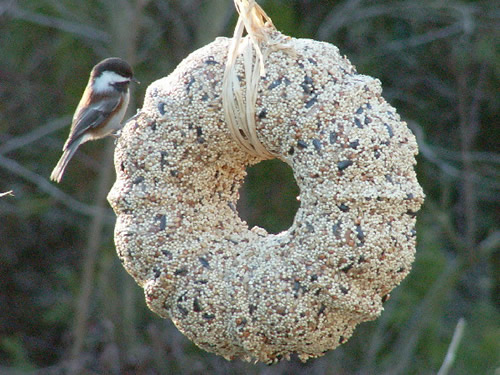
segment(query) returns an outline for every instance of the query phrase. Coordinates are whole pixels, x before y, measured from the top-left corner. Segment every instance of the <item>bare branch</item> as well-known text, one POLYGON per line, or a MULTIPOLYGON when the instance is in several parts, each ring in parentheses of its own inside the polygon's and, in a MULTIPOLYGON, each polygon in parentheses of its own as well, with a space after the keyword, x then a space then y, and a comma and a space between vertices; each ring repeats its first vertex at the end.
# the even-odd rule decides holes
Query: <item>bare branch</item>
POLYGON ((13 4, 5 9, 4 8, 5 13, 9 15, 13 18, 56 29, 83 37, 88 39, 95 40, 106 43, 110 42, 110 36, 106 33, 98 29, 85 25, 46 15, 35 13, 19 8, 17 4, 13 4))
MULTIPOLYGON (((472 161, 477 163, 481 162, 486 163, 496 164, 500 164, 500 154, 492 152, 483 152, 473 151, 468 154, 471 160, 472 161)), ((430 150, 431 149, 442 158, 457 161, 461 161, 462 157, 462 152, 455 151, 438 146, 429 146, 430 150)))
POLYGON ((489 256, 491 252, 499 248, 500 248, 500 231, 496 230, 487 237, 480 242, 478 247, 478 251, 481 255, 485 257, 489 256))
POLYGON ((444 39, 454 35, 462 33, 464 31, 462 23, 458 22, 457 23, 447 26, 437 30, 432 30, 426 33, 414 36, 410 38, 406 39, 393 41, 386 44, 382 52, 384 55, 388 51, 399 51, 408 48, 410 48, 433 42, 440 39, 444 39))
MULTIPOLYGON (((451 176, 458 180, 462 179, 463 175, 463 171, 459 168, 441 159, 445 159, 437 155, 439 153, 443 153, 443 149, 427 144, 425 138, 423 129, 420 125, 413 121, 408 121, 408 125, 416 136, 420 154, 426 159, 437 166, 440 169, 447 175, 451 176)), ((470 179, 477 184, 481 184, 482 187, 494 188, 498 188, 498 184, 496 182, 482 176, 475 171, 470 171, 470 179)), ((475 153, 468 150, 467 153, 471 158, 479 158, 484 159, 487 155, 484 153, 475 153)), ((463 162, 463 152, 458 152, 447 156, 459 157, 457 156, 460 155, 460 162, 463 162)), ((492 157, 490 161, 496 162, 497 157, 492 157)))
MULTIPOLYGON (((370 338, 369 343, 367 343, 365 352, 362 357, 363 359, 360 369, 355 373, 360 374, 371 374, 375 373, 377 356, 386 345, 388 328, 390 322, 393 317, 394 311, 397 308, 395 303, 388 302, 390 303, 384 304, 384 313, 378 318, 376 327, 373 331, 370 338)), ((391 293, 392 298, 398 299, 397 295, 401 293, 398 288, 394 293, 391 293)))
POLYGON ((14 196, 13 191, 11 190, 6 192, 0 193, 0 198, 4 197, 5 196, 14 196))
POLYGON ((421 154, 428 160, 435 164, 445 173, 456 178, 460 178, 462 172, 457 168, 439 159, 433 151, 427 144, 424 137, 424 132, 421 126, 417 123, 408 121, 408 124, 417 138, 417 142, 419 147, 419 153, 421 154))
POLYGON ((71 120, 71 116, 65 116, 60 118, 53 120, 42 126, 37 127, 32 131, 28 133, 18 137, 13 138, 3 143, 0 147, 0 155, 4 155, 10 152, 24 147, 35 142, 40 139, 68 125, 71 120))
POLYGON ((115 219, 114 215, 110 214, 110 210, 94 206, 90 206, 76 200, 53 185, 45 178, 29 170, 17 162, 2 155, 0 155, 0 166, 12 173, 36 185, 39 189, 43 191, 72 210, 85 216, 104 215, 108 224, 114 223, 115 219))
POLYGON ((465 269, 465 265, 460 259, 455 259, 448 262, 447 266, 428 291, 420 304, 415 309, 411 319, 407 323, 404 328, 400 333, 392 349, 395 354, 386 364, 386 374, 399 374, 404 373, 404 369, 408 368, 409 363, 413 357, 417 345, 421 337, 429 323, 434 317, 433 311, 446 302, 446 297, 455 286, 465 269))
POLYGON ((455 360, 457 350, 463 335, 466 323, 464 318, 460 318, 455 329, 451 342, 446 355, 443 363, 440 369, 436 375, 447 375, 449 372, 455 360))

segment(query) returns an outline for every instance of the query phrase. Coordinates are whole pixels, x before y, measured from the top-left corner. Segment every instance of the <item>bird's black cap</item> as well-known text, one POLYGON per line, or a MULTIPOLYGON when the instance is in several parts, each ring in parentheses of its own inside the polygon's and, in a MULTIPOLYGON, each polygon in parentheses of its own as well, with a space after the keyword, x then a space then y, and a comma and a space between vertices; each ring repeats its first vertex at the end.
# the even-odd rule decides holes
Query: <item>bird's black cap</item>
POLYGON ((132 78, 133 76, 133 71, 131 67, 127 62, 120 58, 115 57, 111 57, 106 59, 95 65, 92 71, 92 76, 96 77, 100 76, 104 71, 109 71, 114 72, 118 74, 123 77, 132 78))

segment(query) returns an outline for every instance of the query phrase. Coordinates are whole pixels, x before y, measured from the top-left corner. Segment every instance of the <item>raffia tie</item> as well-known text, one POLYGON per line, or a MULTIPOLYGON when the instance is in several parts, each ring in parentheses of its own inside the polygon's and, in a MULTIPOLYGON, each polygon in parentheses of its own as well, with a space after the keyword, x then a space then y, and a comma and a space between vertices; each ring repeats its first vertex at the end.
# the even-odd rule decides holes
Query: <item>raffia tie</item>
POLYGON ((260 77, 265 76, 265 61, 271 52, 279 50, 291 50, 286 44, 284 38, 280 36, 280 40, 272 40, 272 36, 276 29, 271 20, 260 6, 253 0, 234 0, 235 6, 239 14, 239 18, 234 33, 232 42, 229 49, 223 81, 222 98, 225 119, 233 138, 242 149, 253 155, 266 159, 276 158, 275 154, 266 149, 259 139, 256 130, 256 102, 260 77), (241 87, 237 74, 236 61, 240 54, 243 58, 244 76, 246 84, 245 91, 241 87), (245 29, 248 35, 243 37, 245 29), (262 53, 262 45, 266 47, 262 53))

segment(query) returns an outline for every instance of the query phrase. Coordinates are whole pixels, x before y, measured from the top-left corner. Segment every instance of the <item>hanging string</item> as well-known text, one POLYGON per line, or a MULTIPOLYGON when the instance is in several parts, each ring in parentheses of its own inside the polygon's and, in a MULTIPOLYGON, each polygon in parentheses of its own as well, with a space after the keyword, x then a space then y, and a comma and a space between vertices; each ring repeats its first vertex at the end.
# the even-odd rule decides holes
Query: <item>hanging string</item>
POLYGON ((290 49, 284 41, 285 37, 278 33, 271 20, 260 6, 253 0, 234 0, 235 6, 239 14, 239 18, 237 23, 229 50, 223 79, 222 98, 225 119, 232 136, 241 148, 253 155, 268 159, 274 158, 275 154, 267 150, 258 139, 255 120, 257 94, 260 78, 265 75, 265 60, 272 51, 290 49), (241 88, 237 73, 236 61, 239 55, 242 55, 245 85, 245 91, 241 88), (273 36, 279 34, 278 40, 272 40, 273 36), (248 35, 243 37, 245 29, 248 35))

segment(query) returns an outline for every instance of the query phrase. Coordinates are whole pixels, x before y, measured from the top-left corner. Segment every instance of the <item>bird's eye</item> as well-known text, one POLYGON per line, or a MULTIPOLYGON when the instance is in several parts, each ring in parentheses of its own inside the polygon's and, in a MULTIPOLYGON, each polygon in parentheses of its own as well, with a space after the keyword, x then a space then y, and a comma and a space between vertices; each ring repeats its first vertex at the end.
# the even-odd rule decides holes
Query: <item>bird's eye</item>
POLYGON ((122 81, 118 82, 111 83, 111 84, 116 90, 121 91, 123 92, 127 90, 129 83, 129 81, 122 81))

